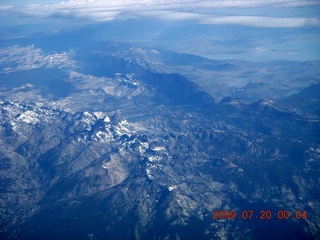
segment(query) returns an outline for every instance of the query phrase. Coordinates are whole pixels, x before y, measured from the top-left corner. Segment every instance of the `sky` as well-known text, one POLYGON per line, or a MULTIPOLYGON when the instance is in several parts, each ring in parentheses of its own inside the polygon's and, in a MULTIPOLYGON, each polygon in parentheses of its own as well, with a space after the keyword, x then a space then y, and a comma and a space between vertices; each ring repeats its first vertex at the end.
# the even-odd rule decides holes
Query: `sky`
MULTIPOLYGON (((49 0, 45 1, 33 0, 18 0, 14 1, 2 0, 0 4, 0 13, 2 22, 0 26, 6 34, 9 25, 23 25, 23 22, 42 22, 46 25, 61 25, 61 29, 65 29, 67 25, 72 27, 76 25, 99 24, 103 23, 107 24, 117 21, 138 20, 156 21, 168 23, 183 24, 187 23, 193 26, 210 26, 213 30, 223 27, 227 33, 229 28, 246 28, 259 30, 264 29, 269 32, 269 43, 266 34, 262 34, 265 40, 258 40, 259 36, 252 36, 252 43, 256 38, 257 46, 250 46, 251 50, 246 52, 247 56, 243 54, 239 55, 220 52, 215 57, 225 58, 246 58, 253 59, 249 51, 254 52, 258 60, 263 55, 269 60, 285 59, 302 60, 320 60, 320 33, 320 0, 193 0, 108 0, 75 0, 67 1, 49 0), (289 32, 284 43, 283 37, 276 41, 276 35, 280 30, 284 33, 289 32), (3 21, 5 19, 12 19, 12 21, 3 21), (268 30, 274 30, 274 34, 268 30)), ((230 40, 232 35, 224 36, 225 32, 221 30, 219 41, 223 43, 223 39, 230 40)))

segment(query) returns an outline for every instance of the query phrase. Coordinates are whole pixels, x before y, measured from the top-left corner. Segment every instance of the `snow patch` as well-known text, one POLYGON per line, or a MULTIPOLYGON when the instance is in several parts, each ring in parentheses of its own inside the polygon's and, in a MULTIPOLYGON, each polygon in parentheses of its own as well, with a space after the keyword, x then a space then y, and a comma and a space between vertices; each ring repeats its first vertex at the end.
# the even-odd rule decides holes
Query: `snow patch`
POLYGON ((99 111, 100 112, 95 112, 93 113, 97 119, 103 119, 106 115, 106 113, 99 111))
POLYGON ((104 162, 103 162, 101 166, 102 168, 107 169, 108 169, 108 163, 104 162))
POLYGON ((161 151, 166 150, 166 148, 162 146, 157 146, 151 149, 154 151, 161 151))
POLYGON ((35 125, 36 124, 39 122, 38 116, 35 112, 31 111, 27 111, 23 113, 18 117, 18 120, 31 124, 35 125))
POLYGON ((110 123, 110 119, 107 115, 104 119, 104 122, 109 123, 110 123))
POLYGON ((151 162, 157 162, 161 160, 161 157, 157 156, 152 156, 148 157, 148 160, 151 162))
POLYGON ((153 174, 152 176, 152 171, 150 169, 146 169, 146 173, 149 179, 152 179, 150 180, 154 179, 153 174))
POLYGON ((149 147, 149 143, 147 142, 141 142, 141 145, 139 147, 139 151, 142 156, 149 147))
POLYGON ((102 142, 105 143, 109 142, 113 140, 113 136, 110 134, 105 132, 99 131, 96 133, 96 137, 102 142))
POLYGON ((174 185, 169 187, 168 188, 169 191, 173 191, 173 190, 178 188, 176 187, 178 186, 174 185))
POLYGON ((126 135, 131 135, 130 132, 131 132, 125 125, 129 126, 127 125, 129 125, 127 121, 125 120, 124 120, 120 122, 119 125, 114 127, 115 132, 119 135, 128 134, 126 135))

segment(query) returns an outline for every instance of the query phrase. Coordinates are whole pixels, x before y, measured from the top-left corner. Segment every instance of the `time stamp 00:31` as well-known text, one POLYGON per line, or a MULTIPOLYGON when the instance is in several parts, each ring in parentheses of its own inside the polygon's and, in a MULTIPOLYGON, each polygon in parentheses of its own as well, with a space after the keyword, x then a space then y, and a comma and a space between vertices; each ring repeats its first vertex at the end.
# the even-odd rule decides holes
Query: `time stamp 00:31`
POLYGON ((270 220, 273 218, 283 220, 288 220, 289 218, 302 219, 307 219, 307 212, 305 211, 296 210, 295 212, 291 212, 287 210, 278 210, 277 212, 273 212, 270 210, 262 210, 258 211, 250 210, 244 210, 240 212, 238 212, 234 210, 213 210, 212 213, 212 219, 217 220, 228 219, 232 220, 237 219, 245 219, 243 220, 251 219, 270 220))

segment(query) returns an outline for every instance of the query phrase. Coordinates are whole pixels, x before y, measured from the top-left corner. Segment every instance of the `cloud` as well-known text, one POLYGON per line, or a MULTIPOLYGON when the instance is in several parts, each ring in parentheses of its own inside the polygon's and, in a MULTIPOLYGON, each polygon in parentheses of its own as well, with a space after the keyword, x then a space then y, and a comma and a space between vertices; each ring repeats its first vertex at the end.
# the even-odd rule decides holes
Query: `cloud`
POLYGON ((205 8, 210 7, 231 8, 235 7, 239 8, 258 7, 264 7, 268 6, 277 7, 290 7, 303 6, 320 5, 319 0, 214 0, 216 1, 208 0, 107 0, 109 1, 101 0, 71 0, 67 1, 42 5, 43 7, 47 6, 59 8, 100 8, 121 9, 144 8, 158 9, 187 8, 205 8))
POLYGON ((264 47, 256 47, 254 50, 257 52, 262 53, 271 52, 281 55, 294 55, 303 54, 303 51, 299 49, 286 50, 280 49, 268 49, 264 47))
POLYGON ((194 21, 201 24, 220 25, 240 25, 253 27, 276 28, 294 28, 311 26, 312 27, 320 27, 320 19, 316 18, 278 18, 272 17, 250 16, 215 16, 208 14, 199 14, 186 12, 166 11, 148 11, 138 13, 138 15, 165 20, 176 21, 194 21))
POLYGON ((154 10, 150 11, 148 11, 136 12, 136 15, 139 16, 158 19, 164 20, 175 21, 186 21, 190 20, 199 21, 207 16, 204 14, 193 13, 187 12, 170 11, 160 10, 152 11, 154 10))
POLYGON ((162 6, 166 8, 179 7, 181 8, 186 7, 191 7, 195 8, 200 7, 245 7, 272 6, 277 6, 281 7, 286 6, 302 6, 319 5, 319 0, 214 0, 216 1, 210 0, 119 0, 115 1, 95 0, 71 0, 63 3, 65 4, 75 5, 79 6, 84 5, 107 5, 113 7, 146 7, 150 6, 154 7, 158 7, 162 6))
POLYGON ((16 11, 27 15, 43 17, 69 17, 89 19, 95 21, 111 21, 117 19, 127 19, 131 17, 142 17, 171 21, 193 21, 200 24, 223 25, 238 25, 254 27, 279 28, 320 27, 320 22, 319 18, 287 18, 256 16, 217 16, 210 14, 193 13, 194 9, 217 8, 228 8, 269 7, 278 7, 320 5, 320 0, 223 0, 212 1, 206 0, 140 0, 136 1, 132 0, 105 1, 99 0, 73 0, 64 2, 40 5, 34 4, 16 8, 16 11))
POLYGON ((36 48, 32 45, 25 47, 20 47, 16 45, 9 47, 0 49, 0 65, 1 69, 0 72, 6 73, 19 71, 24 70, 29 70, 43 67, 50 68, 58 67, 61 68, 70 68, 75 66, 75 61, 71 59, 72 52, 52 53, 47 55, 43 53, 41 49, 36 48))
POLYGON ((273 49, 270 51, 277 53, 281 55, 294 55, 303 54, 303 51, 299 49, 291 50, 285 50, 277 49, 273 49))
POLYGON ((253 27, 276 28, 296 28, 309 26, 320 27, 320 20, 316 18, 277 18, 271 17, 249 16, 229 16, 227 17, 211 17, 203 18, 199 23, 205 24, 220 25, 225 24, 236 25, 240 25, 253 27))
POLYGON ((77 10, 72 12, 70 11, 65 12, 61 11, 59 11, 55 14, 58 15, 63 15, 65 14, 66 16, 70 15, 74 17, 80 18, 84 18, 89 19, 96 21, 111 21, 115 19, 120 13, 119 11, 113 11, 101 9, 77 9, 77 10))
POLYGON ((4 11, 12 8, 12 6, 0 6, 0 11, 4 11))

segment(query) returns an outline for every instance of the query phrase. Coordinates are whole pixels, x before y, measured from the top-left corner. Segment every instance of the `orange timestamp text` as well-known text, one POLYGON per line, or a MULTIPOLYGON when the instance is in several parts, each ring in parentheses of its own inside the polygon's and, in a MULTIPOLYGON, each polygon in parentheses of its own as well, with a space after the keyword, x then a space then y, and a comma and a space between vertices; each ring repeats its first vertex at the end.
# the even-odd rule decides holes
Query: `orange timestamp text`
POLYGON ((296 210, 295 212, 291 212, 288 210, 278 210, 277 212, 273 212, 270 210, 262 210, 258 211, 250 210, 243 210, 240 212, 235 211, 237 210, 213 210, 212 213, 212 219, 216 220, 229 219, 233 220, 236 219, 245 219, 243 220, 252 219, 269 220, 273 218, 279 219, 282 220, 286 220, 290 218, 301 219, 307 219, 307 213, 305 210, 301 211, 302 210, 296 210))

